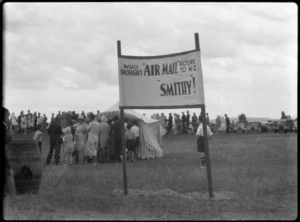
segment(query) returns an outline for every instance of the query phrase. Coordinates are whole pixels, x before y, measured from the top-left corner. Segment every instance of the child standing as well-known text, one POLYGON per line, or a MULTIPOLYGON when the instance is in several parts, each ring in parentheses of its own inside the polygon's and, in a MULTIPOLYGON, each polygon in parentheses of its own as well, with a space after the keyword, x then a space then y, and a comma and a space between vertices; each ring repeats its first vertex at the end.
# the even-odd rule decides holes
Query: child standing
POLYGON ((41 125, 39 124, 35 127, 37 128, 34 134, 33 141, 34 139, 37 143, 40 151, 40 154, 43 154, 41 153, 42 147, 42 136, 41 125))
POLYGON ((65 157, 66 162, 67 160, 67 165, 71 166, 72 164, 72 156, 74 144, 73 139, 73 134, 71 132, 71 128, 69 127, 65 127, 67 128, 63 129, 64 136, 63 137, 63 142, 62 147, 63 145, 63 150, 65 157))
MULTIPOLYGON (((199 118, 199 125, 196 133, 197 139, 197 150, 200 154, 201 160, 201 168, 202 168, 206 165, 205 160, 205 155, 204 140, 203 123, 203 122, 202 118, 199 118)), ((207 136, 208 138, 212 136, 213 135, 209 126, 207 124, 207 136)))

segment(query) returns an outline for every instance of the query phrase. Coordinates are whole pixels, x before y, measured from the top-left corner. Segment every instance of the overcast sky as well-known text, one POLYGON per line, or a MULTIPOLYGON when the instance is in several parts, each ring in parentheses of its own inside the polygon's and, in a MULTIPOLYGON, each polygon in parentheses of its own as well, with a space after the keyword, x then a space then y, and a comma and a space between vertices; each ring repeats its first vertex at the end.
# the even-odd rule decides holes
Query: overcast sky
MULTIPOLYGON (((70 110, 90 112, 103 111, 119 100, 117 46, 117 40, 121 41, 123 55, 148 56, 161 55, 181 52, 195 49, 194 33, 199 33, 201 53, 201 59, 204 82, 206 109, 212 119, 226 113, 231 117, 236 117, 243 112, 248 117, 261 117, 280 118, 282 110, 293 116, 297 116, 297 57, 298 9, 295 3, 156 3, 7 3, 3 4, 4 18, 4 59, 3 87, 4 105, 12 112, 19 114, 21 110, 29 110, 44 113, 49 117, 53 113, 70 110)), ((135 110, 148 116, 159 110, 135 110)), ((160 110, 167 115, 171 110, 160 110)), ((181 113, 182 109, 171 112, 181 113)))

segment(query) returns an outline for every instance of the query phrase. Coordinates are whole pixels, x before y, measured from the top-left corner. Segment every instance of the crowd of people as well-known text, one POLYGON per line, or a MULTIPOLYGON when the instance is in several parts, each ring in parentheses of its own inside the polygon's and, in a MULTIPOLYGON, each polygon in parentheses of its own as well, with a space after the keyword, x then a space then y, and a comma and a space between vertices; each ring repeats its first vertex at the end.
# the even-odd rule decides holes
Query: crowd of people
POLYGON ((28 109, 26 114, 24 111, 21 111, 19 115, 18 116, 13 112, 11 113, 10 120, 10 125, 12 129, 14 132, 23 133, 24 135, 35 130, 38 124, 44 129, 47 127, 47 118, 45 114, 41 115, 41 113, 36 113, 38 112, 31 113, 30 109, 29 111, 28 109))
MULTIPOLYGON (((91 112, 85 114, 85 112, 77 113, 74 111, 63 112, 59 111, 56 115, 53 113, 48 124, 46 114, 42 115, 36 112, 32 113, 28 110, 26 115, 22 110, 18 117, 13 113, 9 116, 8 127, 14 133, 26 134, 34 132, 33 138, 37 143, 41 153, 43 149, 43 133, 49 133, 49 152, 45 161, 49 165, 54 158, 54 164, 61 164, 63 161, 70 166, 74 163, 79 164, 88 164, 97 165, 98 163, 115 162, 122 162, 121 129, 121 125, 119 120, 119 116, 115 115, 112 119, 107 119, 105 115, 101 114, 99 110, 95 113, 91 112)), ((124 120, 125 143, 127 160, 132 162, 138 159, 139 133, 138 121, 134 119, 124 120)))
MULTIPOLYGON (((92 163, 94 165, 107 162, 122 162, 121 127, 118 114, 108 120, 105 115, 101 114, 98 109, 96 113, 90 112, 86 114, 84 111, 77 113, 74 111, 63 112, 59 111, 56 115, 53 112, 49 122, 47 116, 38 112, 32 112, 28 109, 27 112, 21 111, 19 117, 12 112, 9 118, 8 127, 15 133, 27 134, 34 132, 33 138, 37 143, 41 153, 43 149, 43 134, 48 132, 50 140, 49 152, 45 163, 50 164, 53 158, 55 164, 60 164, 63 159, 68 165, 92 163)), ((169 113, 169 116, 165 116, 164 113, 154 113, 151 118, 160 120, 167 130, 166 136, 173 134, 197 134, 197 130, 202 120, 201 113, 197 116, 195 112, 192 115, 187 111, 180 114, 174 113, 169 113)), ((129 121, 125 118, 124 122, 125 142, 127 160, 134 161, 138 159, 139 133, 138 121, 133 119, 129 121)), ((229 119, 225 113, 227 130, 229 129, 230 123, 229 119)), ((208 113, 206 113, 206 120, 207 126, 211 126, 208 113)))
MULTIPOLYGON (((155 113, 151 115, 151 118, 154 119, 160 120, 167 130, 167 135, 174 134, 174 135, 179 134, 189 134, 187 133, 195 134, 199 125, 199 123, 202 117, 201 118, 201 113, 197 116, 195 112, 194 112, 192 116, 190 115, 189 111, 185 111, 187 112, 182 112, 181 117, 179 114, 175 113, 169 113, 168 117, 163 114, 162 112, 160 116, 159 113, 155 113)), ((209 115, 210 114, 206 113, 206 122, 209 127, 210 124, 209 115)))
MULTIPOLYGON (((77 113, 73 111, 53 113, 48 124, 46 115, 37 112, 31 113, 29 109, 26 114, 21 110, 19 117, 5 109, 6 115, 4 123, 6 131, 5 135, 9 135, 10 132, 18 134, 28 134, 34 132, 33 137, 37 144, 41 155, 45 147, 43 147, 45 137, 42 136, 46 133, 49 134, 49 151, 46 158, 46 164, 49 165, 53 161, 55 165, 65 163, 70 166, 74 164, 89 164, 96 165, 100 163, 113 162, 123 162, 122 156, 121 131, 122 127, 118 115, 114 115, 113 118, 108 119, 105 115, 100 113, 99 110, 95 114, 92 112, 85 114, 85 112, 77 113)), ((205 166, 204 149, 203 123, 201 115, 197 116, 195 112, 191 117, 188 110, 186 113, 182 112, 182 115, 169 113, 167 118, 163 112, 160 116, 158 113, 152 115, 150 118, 159 119, 167 129, 166 135, 184 133, 182 134, 192 133, 197 136, 197 149, 201 154, 201 165, 205 166)), ((124 118, 124 124, 126 155, 127 161, 134 161, 138 160, 139 138, 140 131, 137 119, 130 119, 124 118)), ((6 167, 7 182, 9 185, 9 179, 13 178, 13 173, 8 163, 6 167)), ((212 134, 210 127, 209 117, 206 113, 207 131, 207 135, 209 138, 212 134)), ((12 137, 7 137, 5 141, 7 145, 12 139, 12 137)))

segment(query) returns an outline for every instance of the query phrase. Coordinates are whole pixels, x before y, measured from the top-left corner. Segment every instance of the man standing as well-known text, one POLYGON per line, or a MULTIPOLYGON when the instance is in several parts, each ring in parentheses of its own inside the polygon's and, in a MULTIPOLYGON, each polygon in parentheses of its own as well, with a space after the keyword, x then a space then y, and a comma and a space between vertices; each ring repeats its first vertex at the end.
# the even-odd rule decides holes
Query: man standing
MULTIPOLYGON (((114 153, 115 158, 118 162, 122 162, 121 155, 122 150, 121 135, 121 127, 123 127, 125 126, 121 126, 121 125, 119 121, 119 116, 114 116, 114 121, 111 127, 109 134, 111 137, 113 134, 114 138, 115 150, 115 155, 114 153)), ((125 129, 124 130, 125 132, 125 129)))
POLYGON ((207 125, 210 126, 210 121, 208 113, 206 113, 206 117, 207 125))
POLYGON ((182 113, 181 119, 182 127, 182 132, 185 133, 186 133, 186 127, 185 129, 186 121, 186 117, 183 111, 182 113))
POLYGON ((186 120, 186 127, 189 128, 190 122, 190 116, 189 111, 187 111, 186 120))
POLYGON ((192 124, 194 128, 195 133, 198 127, 198 122, 197 117, 195 112, 194 111, 192 118, 192 124))
POLYGON ((227 115, 228 114, 225 114, 226 126, 226 133, 230 133, 230 120, 227 115))
POLYGON ((53 155, 53 151, 55 151, 55 157, 54 155, 55 160, 55 164, 58 165, 60 161, 60 148, 62 143, 61 134, 62 136, 62 131, 61 126, 59 121, 59 117, 56 117, 50 126, 49 125, 48 133, 50 136, 50 147, 46 162, 48 166, 50 163, 53 155))
POLYGON ((169 135, 172 131, 173 125, 173 117, 171 113, 169 113, 168 124, 168 133, 169 135))
POLYGON ((99 110, 97 110, 96 118, 98 122, 101 122, 101 115, 99 110))
POLYGON ((36 130, 37 122, 37 114, 35 111, 33 115, 34 125, 34 130, 36 130))
POLYGON ((108 154, 108 149, 109 131, 109 124, 107 123, 107 119, 104 115, 100 118, 101 122, 99 125, 100 135, 99 140, 99 144, 100 142, 98 149, 97 158, 99 162, 107 162, 109 161, 108 154))

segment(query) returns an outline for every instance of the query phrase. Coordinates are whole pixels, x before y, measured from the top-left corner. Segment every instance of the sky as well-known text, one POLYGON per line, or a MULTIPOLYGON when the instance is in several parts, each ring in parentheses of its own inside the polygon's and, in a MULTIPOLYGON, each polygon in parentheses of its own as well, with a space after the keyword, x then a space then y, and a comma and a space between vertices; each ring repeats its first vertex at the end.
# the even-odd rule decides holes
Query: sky
MULTIPOLYGON (((30 3, 6 3, 2 5, 4 22, 3 37, 3 105, 11 111, 19 114, 21 110, 39 112, 48 116, 59 111, 93 112, 104 111, 119 101, 117 41, 121 40, 122 55, 149 56, 171 54, 195 49, 194 33, 199 33, 206 110, 212 120, 218 115, 236 117, 243 112, 248 117, 257 117, 280 118, 282 112, 297 118, 297 89, 298 85, 297 70, 298 7, 295 3, 167 3, 160 2, 136 3, 131 2, 81 3, 30 3)), ((172 110, 135 110, 149 117, 154 113, 180 113, 188 109, 176 109, 172 110)), ((200 109, 189 109, 191 113, 195 112, 199 115, 200 109)))

